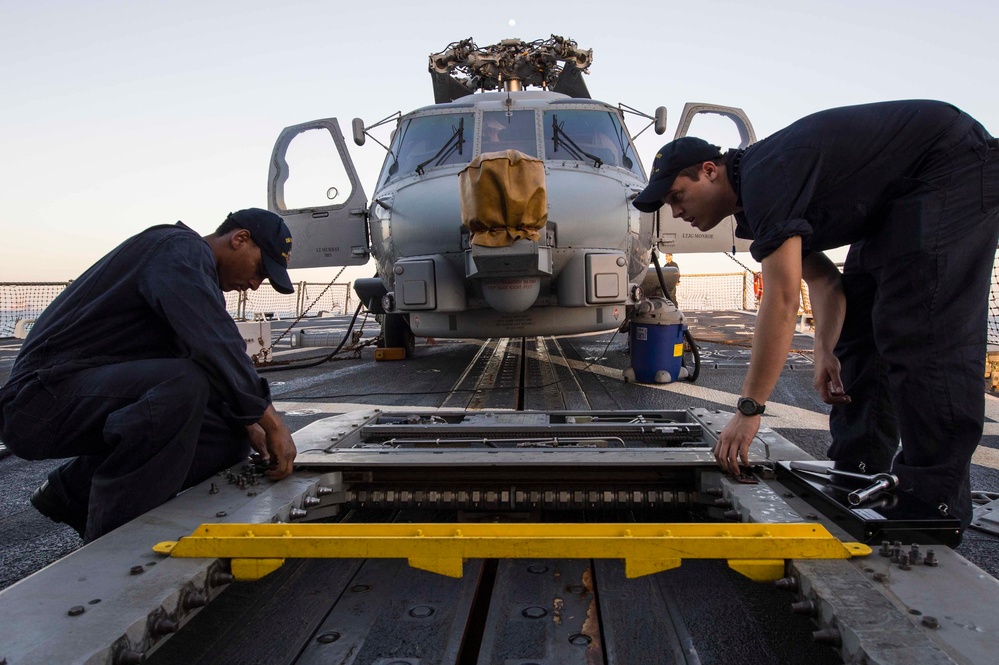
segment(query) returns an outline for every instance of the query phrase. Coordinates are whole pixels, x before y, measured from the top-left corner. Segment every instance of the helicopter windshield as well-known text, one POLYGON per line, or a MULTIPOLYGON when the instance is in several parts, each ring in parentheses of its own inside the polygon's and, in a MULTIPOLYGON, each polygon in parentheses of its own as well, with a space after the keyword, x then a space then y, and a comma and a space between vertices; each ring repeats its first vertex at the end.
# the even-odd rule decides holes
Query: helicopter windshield
POLYGON ((533 111, 517 111, 511 112, 498 111, 494 112, 483 112, 482 117, 481 148, 480 152, 485 153, 513 149, 534 157, 538 156, 535 122, 535 115, 533 111))
POLYGON ((594 162, 594 157, 598 159, 600 164, 624 168, 641 175, 629 137, 616 114, 605 110, 560 109, 556 111, 545 111, 543 125, 545 133, 544 141, 547 160, 568 160, 594 162))
POLYGON ((420 116, 404 121, 395 134, 379 180, 379 187, 401 177, 447 165, 468 163, 472 156, 472 146, 471 139, 474 126, 473 113, 457 113, 420 116))

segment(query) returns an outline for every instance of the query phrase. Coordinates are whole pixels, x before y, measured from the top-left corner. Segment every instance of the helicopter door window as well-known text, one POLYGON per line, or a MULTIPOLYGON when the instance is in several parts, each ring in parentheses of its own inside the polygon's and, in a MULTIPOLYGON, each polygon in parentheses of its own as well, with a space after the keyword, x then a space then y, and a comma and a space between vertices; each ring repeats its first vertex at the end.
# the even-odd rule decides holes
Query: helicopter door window
POLYGON ((606 165, 620 167, 641 175, 630 139, 620 120, 614 113, 603 110, 563 109, 545 112, 543 124, 545 135, 544 139, 546 159, 550 161, 563 160, 583 161, 600 166, 606 165))
POLYGON ((473 115, 469 113, 457 114, 453 113, 413 117, 404 121, 395 135, 382 170, 379 187, 400 178, 431 170, 443 166, 471 162, 474 125, 473 115))
POLYGON ((347 203, 352 193, 352 186, 329 130, 322 128, 308 129, 294 137, 288 145, 285 157, 288 167, 288 178, 283 187, 285 206, 288 211, 322 207, 347 203))
POLYGON ((535 122, 535 116, 533 111, 515 111, 510 113, 504 112, 483 112, 482 117, 482 124, 480 153, 486 153, 513 149, 534 157, 538 156, 535 122))

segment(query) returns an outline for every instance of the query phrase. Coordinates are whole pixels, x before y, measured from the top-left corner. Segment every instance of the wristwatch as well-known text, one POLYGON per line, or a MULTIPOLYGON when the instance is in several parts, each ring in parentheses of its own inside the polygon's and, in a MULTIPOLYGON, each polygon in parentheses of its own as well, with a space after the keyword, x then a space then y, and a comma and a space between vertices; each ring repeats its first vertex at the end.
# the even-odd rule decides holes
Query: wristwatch
POLYGON ((751 416, 762 415, 765 411, 765 406, 748 397, 742 397, 738 400, 737 407, 739 412, 746 416, 751 416))

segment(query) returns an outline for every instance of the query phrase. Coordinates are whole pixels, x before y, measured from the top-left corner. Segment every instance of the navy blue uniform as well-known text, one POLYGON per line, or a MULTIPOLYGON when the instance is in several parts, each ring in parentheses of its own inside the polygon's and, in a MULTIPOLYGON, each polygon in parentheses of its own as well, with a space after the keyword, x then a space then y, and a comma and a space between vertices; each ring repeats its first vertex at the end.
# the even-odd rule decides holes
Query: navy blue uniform
POLYGON ((21 349, 6 385, 0 391, 0 432, 5 443, 16 455, 28 459, 74 458, 49 475, 50 487, 61 499, 87 513, 86 540, 92 540, 169 499, 178 492, 247 457, 249 442, 245 427, 259 421, 270 403, 269 387, 252 366, 244 342, 227 310, 219 285, 215 258, 208 244, 192 230, 181 224, 154 227, 130 238, 76 279, 40 316, 21 349))
POLYGON ((851 404, 832 407, 830 459, 872 473, 891 470, 900 477, 902 491, 911 492, 942 512, 970 523, 972 511, 969 488, 970 459, 981 438, 984 419, 984 368, 989 292, 999 230, 999 145, 976 120, 949 104, 930 101, 898 101, 834 109, 810 115, 741 152, 730 154, 727 169, 744 211, 736 215, 738 236, 754 240, 750 251, 760 261, 792 236, 800 236, 804 252, 851 245, 842 274, 847 306, 843 330, 835 351, 842 364, 842 379, 851 404))

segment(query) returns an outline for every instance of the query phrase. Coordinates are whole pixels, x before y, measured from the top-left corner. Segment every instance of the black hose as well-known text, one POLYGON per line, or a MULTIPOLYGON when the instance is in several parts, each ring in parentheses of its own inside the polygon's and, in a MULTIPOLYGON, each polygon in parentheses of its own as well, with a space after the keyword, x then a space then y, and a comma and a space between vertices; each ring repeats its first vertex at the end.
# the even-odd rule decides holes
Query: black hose
MULTIPOLYGON (((699 376, 700 364, 699 350, 689 330, 685 329, 683 334, 686 341, 690 346, 694 360, 694 364, 693 371, 688 374, 687 380, 694 383, 699 376)), ((672 302, 678 311, 680 309, 678 304, 667 288, 664 276, 658 258, 657 250, 653 250, 652 257, 659 283, 665 298, 672 302)))
POLYGON ((298 369, 302 369, 316 366, 329 361, 339 352, 349 338, 353 327, 360 312, 363 307, 363 301, 357 306, 344 337, 334 351, 328 355, 320 359, 313 362, 301 364, 292 364, 259 368, 257 369, 258 373, 262 373, 298 369))

